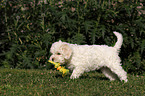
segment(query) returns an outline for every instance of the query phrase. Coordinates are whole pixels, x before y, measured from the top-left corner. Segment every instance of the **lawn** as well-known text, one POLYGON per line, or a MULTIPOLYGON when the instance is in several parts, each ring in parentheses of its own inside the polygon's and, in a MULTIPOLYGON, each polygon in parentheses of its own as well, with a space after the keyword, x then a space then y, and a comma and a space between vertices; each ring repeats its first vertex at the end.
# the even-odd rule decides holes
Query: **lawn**
POLYGON ((98 72, 92 72, 83 74, 83 76, 81 76, 81 78, 74 80, 69 79, 69 75, 63 78, 59 72, 55 70, 27 70, 9 69, 0 69, 0 95, 4 96, 141 96, 145 95, 145 85, 144 87, 145 79, 145 74, 141 75, 132 75, 128 74, 129 83, 123 83, 119 81, 114 81, 110 82, 104 75, 98 72))

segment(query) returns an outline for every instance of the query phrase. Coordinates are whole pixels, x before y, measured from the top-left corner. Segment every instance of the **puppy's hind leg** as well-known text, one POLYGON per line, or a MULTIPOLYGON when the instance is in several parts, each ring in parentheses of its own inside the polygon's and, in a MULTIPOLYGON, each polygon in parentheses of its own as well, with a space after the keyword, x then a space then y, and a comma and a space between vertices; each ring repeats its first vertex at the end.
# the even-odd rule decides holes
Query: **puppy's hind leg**
POLYGON ((116 74, 121 81, 127 82, 128 81, 127 76, 127 72, 124 71, 124 70, 120 64, 113 64, 116 66, 111 66, 109 67, 108 65, 108 67, 112 72, 116 74))
POLYGON ((117 75, 113 73, 110 69, 106 67, 102 67, 101 70, 104 75, 108 78, 111 80, 109 81, 112 81, 118 79, 117 75))

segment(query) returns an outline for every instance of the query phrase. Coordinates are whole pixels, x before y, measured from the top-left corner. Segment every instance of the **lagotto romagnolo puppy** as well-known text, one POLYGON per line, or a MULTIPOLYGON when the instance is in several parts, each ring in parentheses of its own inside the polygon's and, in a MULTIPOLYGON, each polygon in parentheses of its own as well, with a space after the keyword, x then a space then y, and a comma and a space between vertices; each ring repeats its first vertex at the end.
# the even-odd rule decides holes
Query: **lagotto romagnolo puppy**
POLYGON ((122 81, 126 82, 128 81, 127 77, 127 73, 125 72, 121 66, 121 61, 119 55, 118 57, 119 53, 123 40, 123 38, 121 34, 117 32, 114 32, 114 33, 117 37, 117 41, 114 47, 110 47, 106 45, 83 45, 71 44, 64 42, 60 41, 53 43, 50 49, 50 51, 52 54, 50 58, 52 61, 60 63, 61 65, 63 64, 67 64, 67 66, 70 70, 74 70, 73 71, 70 78, 72 79, 79 78, 79 76, 85 72, 87 72, 92 71, 97 69, 101 69, 102 73, 108 78, 112 81, 118 78, 122 81))

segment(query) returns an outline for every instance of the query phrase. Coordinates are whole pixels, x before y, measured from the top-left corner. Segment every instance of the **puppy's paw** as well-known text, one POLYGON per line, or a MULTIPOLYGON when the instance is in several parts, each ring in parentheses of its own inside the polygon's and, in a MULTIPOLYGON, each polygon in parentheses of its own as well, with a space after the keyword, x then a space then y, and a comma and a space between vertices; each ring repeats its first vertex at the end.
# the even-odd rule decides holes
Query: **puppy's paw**
POLYGON ((71 79, 76 79, 80 77, 76 75, 75 75, 72 74, 70 78, 71 79))
POLYGON ((128 81, 128 79, 124 79, 126 80, 122 80, 122 82, 127 83, 128 81))

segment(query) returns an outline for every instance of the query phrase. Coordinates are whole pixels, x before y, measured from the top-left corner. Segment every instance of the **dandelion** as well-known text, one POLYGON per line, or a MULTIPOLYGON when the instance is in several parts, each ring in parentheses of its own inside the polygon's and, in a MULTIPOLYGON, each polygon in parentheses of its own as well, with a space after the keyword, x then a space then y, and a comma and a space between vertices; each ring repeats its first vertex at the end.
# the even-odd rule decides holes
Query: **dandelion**
POLYGON ((61 2, 58 2, 58 4, 63 4, 63 1, 59 1, 61 2))
POLYGON ((71 7, 71 10, 73 13, 76 9, 73 7, 71 7))
POLYGON ((12 76, 12 74, 9 74, 9 76, 12 76))
POLYGON ((25 30, 21 30, 21 33, 25 32, 23 31, 25 30))
POLYGON ((59 5, 61 6, 57 6, 60 8, 64 5, 59 5))
POLYGON ((58 2, 59 6, 57 7, 61 8, 63 5, 62 6, 63 2, 64 1, 62 1, 58 2))
POLYGON ((20 18, 20 16, 16 16, 17 22, 20 18))
POLYGON ((42 65, 45 67, 46 67, 46 65, 42 65))

